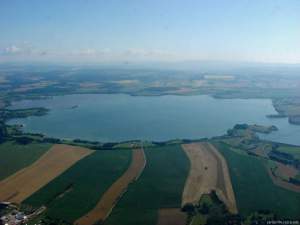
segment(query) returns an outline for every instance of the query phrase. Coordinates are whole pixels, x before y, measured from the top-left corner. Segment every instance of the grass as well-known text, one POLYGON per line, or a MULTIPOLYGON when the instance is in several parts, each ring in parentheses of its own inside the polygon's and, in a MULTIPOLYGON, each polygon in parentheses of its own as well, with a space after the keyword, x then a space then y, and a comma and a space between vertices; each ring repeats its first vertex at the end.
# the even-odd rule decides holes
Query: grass
POLYGON ((21 145, 11 141, 0 144, 0 180, 1 180, 13 174, 19 170, 30 165, 31 164, 35 161, 48 150, 51 146, 50 144, 30 143, 32 144, 25 145, 21 145))
POLYGON ((217 144, 218 149, 224 156, 228 163, 229 168, 238 207, 240 213, 245 216, 250 214, 251 212, 259 210, 271 210, 281 217, 286 218, 299 218, 300 212, 300 194, 284 189, 273 184, 273 183, 267 172, 265 162, 253 156, 244 155, 238 154, 233 151, 225 144, 217 144))
POLYGON ((130 186, 128 190, 113 210, 112 213, 105 223, 107 225, 141 225, 152 225, 156 224, 158 217, 158 211, 160 208, 181 207, 181 201, 182 193, 187 175, 189 170, 189 162, 185 154, 179 145, 156 148, 149 148, 145 151, 147 160, 147 164, 144 171, 139 179, 130 186))
MULTIPOLYGON (((207 220, 207 215, 204 215, 199 212, 194 216, 193 216, 192 220, 191 225, 205 225, 207 220)), ((213 205, 213 201, 210 196, 209 194, 204 194, 206 195, 202 195, 200 200, 199 203, 200 208, 204 203, 205 205, 206 203, 207 207, 211 207, 213 205)))
POLYGON ((193 218, 191 224, 192 225, 204 225, 206 224, 206 220, 205 216, 201 215, 203 214, 197 213, 193 218))
POLYGON ((209 206, 213 205, 213 201, 209 194, 204 194, 206 195, 202 195, 200 200, 199 203, 200 206, 204 204, 205 204, 209 206))
POLYGON ((110 187, 112 183, 126 171, 131 161, 131 151, 127 150, 116 150, 112 151, 97 151, 78 162, 61 175, 53 180, 48 184, 23 202, 23 203, 37 207, 44 205, 48 207, 45 216, 55 219, 64 219, 65 221, 72 222, 84 215, 94 207, 106 190, 110 187))
MULTIPOLYGON (((191 225, 195 225, 214 224, 226 224, 227 221, 228 223, 228 215, 229 217, 228 211, 225 211, 225 204, 220 201, 215 193, 209 193, 211 194, 206 194, 202 195, 198 206, 196 206, 194 211, 192 214, 193 216, 191 225), (211 221, 214 220, 214 222, 211 221)), ((237 223, 233 223, 231 224, 235 224, 237 223)))
POLYGON ((292 146, 285 145, 281 145, 277 150, 283 152, 288 153, 294 156, 295 158, 300 160, 300 147, 292 146))

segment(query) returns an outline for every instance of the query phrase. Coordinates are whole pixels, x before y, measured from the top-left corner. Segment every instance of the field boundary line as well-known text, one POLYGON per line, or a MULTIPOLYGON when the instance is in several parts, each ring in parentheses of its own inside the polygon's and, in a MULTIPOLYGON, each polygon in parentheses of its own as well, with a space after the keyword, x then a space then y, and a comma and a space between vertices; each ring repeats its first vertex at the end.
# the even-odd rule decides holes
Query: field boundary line
POLYGON ((29 166, 18 171, 16 173, 1 181, 0 182, 0 201, 5 199, 8 201, 19 204, 27 198, 34 193, 67 170, 80 160, 89 155, 95 152, 92 150, 74 146, 59 144, 54 145, 45 153, 37 160, 29 166))
POLYGON ((74 222, 74 224, 79 225, 89 225, 94 224, 98 222, 104 222, 109 216, 119 201, 127 191, 129 185, 137 180, 141 175, 146 165, 146 157, 143 149, 132 149, 132 157, 131 162, 129 166, 125 172, 110 186, 102 196, 94 208, 86 214, 81 217, 74 222))
POLYGON ((283 181, 279 178, 274 176, 270 168, 269 168, 265 165, 267 171, 269 176, 272 181, 273 185, 277 186, 278 187, 282 188, 286 190, 298 193, 300 193, 300 186, 294 185, 294 184, 283 181))
POLYGON ((230 212, 234 213, 238 213, 235 197, 227 164, 226 160, 222 156, 215 147, 208 142, 195 142, 188 144, 183 144, 182 148, 190 161, 190 169, 188 177, 186 181, 184 189, 182 195, 182 205, 183 207, 186 203, 197 204, 203 194, 208 194, 212 191, 216 191, 217 195, 224 203, 227 207, 230 212))
POLYGON ((220 161, 222 169, 222 173, 225 184, 224 188, 226 193, 223 193, 223 190, 220 189, 220 187, 217 187, 216 193, 220 195, 220 199, 222 199, 227 206, 230 212, 234 213, 238 213, 238 212, 235 195, 231 180, 231 179, 227 162, 223 156, 217 149, 215 146, 210 143, 206 143, 206 144, 211 151, 220 161))

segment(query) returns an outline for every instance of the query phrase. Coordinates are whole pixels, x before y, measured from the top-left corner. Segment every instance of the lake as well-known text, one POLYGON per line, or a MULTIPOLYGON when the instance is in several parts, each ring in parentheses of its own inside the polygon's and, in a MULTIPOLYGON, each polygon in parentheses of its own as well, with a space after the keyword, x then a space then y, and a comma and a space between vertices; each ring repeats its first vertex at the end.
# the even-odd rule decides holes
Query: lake
POLYGON ((266 115, 276 113, 272 105, 271 100, 265 99, 216 99, 209 96, 202 95, 192 96, 177 96, 173 95, 149 97, 150 96, 133 96, 122 94, 85 94, 83 95, 74 95, 56 96, 48 99, 38 100, 28 100, 13 102, 11 108, 45 107, 51 110, 48 115, 40 117, 30 117, 22 119, 14 119, 7 122, 10 124, 23 124, 26 132, 42 133, 52 137, 67 138, 77 138, 107 142, 131 140, 150 140, 161 141, 178 138, 196 139, 206 137, 211 137, 221 135, 238 123, 243 123, 267 125, 276 125, 280 130, 268 135, 261 135, 261 137, 271 140, 300 145, 300 126, 293 125, 289 124, 286 118, 276 119, 267 118, 266 115))

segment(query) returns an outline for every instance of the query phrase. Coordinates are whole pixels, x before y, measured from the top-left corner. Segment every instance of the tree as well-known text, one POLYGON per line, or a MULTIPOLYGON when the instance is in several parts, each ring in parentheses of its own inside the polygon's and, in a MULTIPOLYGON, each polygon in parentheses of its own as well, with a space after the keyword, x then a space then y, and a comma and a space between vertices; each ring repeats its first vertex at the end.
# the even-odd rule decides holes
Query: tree
POLYGON ((18 137, 15 139, 16 143, 23 145, 26 145, 32 143, 34 139, 33 139, 29 137, 18 137))
POLYGON ((195 209, 194 205, 190 203, 187 203, 182 207, 182 211, 185 212, 190 213, 194 213, 195 209))
POLYGON ((208 214, 209 212, 209 205, 208 207, 207 203, 203 203, 201 206, 200 211, 202 214, 208 214))
POLYGON ((4 142, 6 137, 7 137, 7 130, 5 124, 2 122, 0 122, 0 143, 4 142))

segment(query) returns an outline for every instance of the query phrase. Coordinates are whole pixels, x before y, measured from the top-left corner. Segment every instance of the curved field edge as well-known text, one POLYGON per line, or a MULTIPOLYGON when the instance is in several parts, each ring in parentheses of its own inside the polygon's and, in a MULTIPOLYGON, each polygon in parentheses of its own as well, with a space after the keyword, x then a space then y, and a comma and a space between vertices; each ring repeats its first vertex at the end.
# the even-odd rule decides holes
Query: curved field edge
POLYGON ((43 143, 33 143, 25 145, 19 144, 12 141, 8 141, 0 144, 0 181, 22 169, 30 165, 40 158, 40 157, 50 149, 52 145, 43 143))
POLYGON ((292 218, 299 219, 300 211, 300 194, 282 188, 274 185, 268 173, 263 161, 253 156, 238 153, 231 150, 226 144, 220 143, 213 143, 222 154, 228 163, 231 178, 236 198, 238 209, 241 214, 245 216, 259 210, 270 210, 276 213, 280 218, 292 218))
POLYGON ((22 169, 10 176, 0 182, 0 200, 7 201, 19 204, 31 195, 61 174, 81 159, 94 152, 93 151, 85 148, 78 147, 66 145, 60 145, 56 144, 51 147, 51 149, 44 154, 37 160, 29 166, 22 169))
POLYGON ((113 183, 113 182, 125 172, 129 165, 131 160, 131 150, 115 150, 113 151, 97 151, 81 160, 62 174, 62 175, 56 178, 44 187, 35 193, 23 202, 26 205, 30 205, 36 207, 40 207, 44 205, 48 208, 47 209, 44 215, 54 219, 62 219, 68 222, 72 222, 86 214, 95 207, 95 206, 105 192, 113 183))
POLYGON ((237 213, 236 202, 232 186, 228 168, 227 164, 224 158, 218 151, 214 146, 207 142, 194 142, 196 143, 185 144, 181 145, 190 161, 191 165, 190 171, 184 189, 182 197, 182 206, 188 203, 196 205, 204 194, 209 194, 211 191, 215 190, 218 196, 225 204, 230 212, 237 213))
POLYGON ((146 162, 144 151, 141 149, 133 149, 132 157, 130 165, 123 175, 117 179, 109 188, 103 195, 100 200, 94 208, 87 214, 77 220, 76 220, 74 224, 83 225, 87 225, 99 223, 104 221, 108 217, 111 212, 113 208, 117 203, 121 196, 124 194, 130 183, 136 181, 143 170, 145 166, 146 162))
POLYGON ((128 190, 121 199, 105 222, 104 225, 153 225, 157 223, 159 214, 159 209, 164 208, 180 208, 182 193, 189 169, 189 161, 179 144, 173 146, 169 146, 157 148, 147 148, 145 151, 147 162, 146 166, 140 178, 129 186, 128 190))

